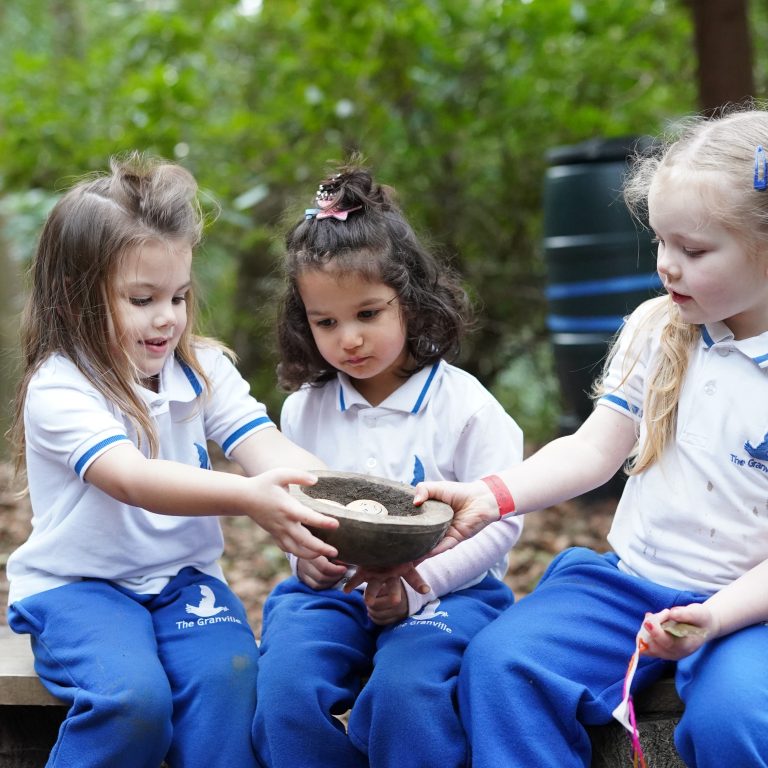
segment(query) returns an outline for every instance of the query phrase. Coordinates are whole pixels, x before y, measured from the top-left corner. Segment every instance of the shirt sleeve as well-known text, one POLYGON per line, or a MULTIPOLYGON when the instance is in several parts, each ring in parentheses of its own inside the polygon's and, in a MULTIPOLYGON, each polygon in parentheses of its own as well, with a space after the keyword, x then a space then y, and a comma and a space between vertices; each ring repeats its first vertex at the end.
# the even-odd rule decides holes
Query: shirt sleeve
POLYGON ((659 299, 653 299, 641 305, 627 318, 620 332, 603 380, 604 393, 597 402, 627 415, 638 422, 642 419, 645 384, 652 358, 652 350, 657 347, 657 340, 660 333, 660 326, 654 319, 660 308, 659 299))
POLYGON ((474 481, 489 474, 501 471, 521 462, 523 457, 523 432, 519 426, 489 393, 487 401, 467 419, 455 449, 454 470, 457 481, 462 482, 474 481))
POLYGON ((430 591, 425 595, 419 593, 403 582, 407 594, 409 615, 413 615, 434 599, 468 586, 475 582, 478 574, 483 574, 493 569, 506 555, 518 540, 522 531, 522 519, 513 517, 497 521, 485 527, 479 533, 450 549, 423 562, 417 567, 417 571, 430 587, 430 591))
POLYGON ((272 428, 276 426, 267 414, 266 407, 250 394, 250 386, 227 356, 217 350, 205 350, 200 356, 201 360, 207 362, 206 371, 211 381, 211 392, 206 401, 205 410, 205 422, 206 436, 218 444, 228 458, 233 450, 245 439, 255 432, 265 428, 272 428))
POLYGON ((306 399, 306 394, 304 390, 299 390, 290 394, 283 403, 280 416, 280 430, 286 437, 296 443, 296 437, 297 427, 300 423, 302 406, 306 399))
POLYGON ((27 390, 25 402, 25 432, 28 451, 35 451, 51 460, 65 464, 81 479, 95 459, 119 443, 130 440, 126 426, 106 400, 72 364, 61 357, 48 362, 31 380, 27 390))

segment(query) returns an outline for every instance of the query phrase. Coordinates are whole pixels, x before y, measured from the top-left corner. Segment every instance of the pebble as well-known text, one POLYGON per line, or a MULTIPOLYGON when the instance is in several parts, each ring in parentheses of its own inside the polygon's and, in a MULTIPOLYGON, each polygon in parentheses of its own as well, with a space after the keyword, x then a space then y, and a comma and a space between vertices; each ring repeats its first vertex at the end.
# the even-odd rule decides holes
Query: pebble
POLYGON ((352 510, 373 516, 384 516, 388 515, 388 511, 386 507, 377 501, 368 499, 359 499, 348 503, 346 507, 352 510))

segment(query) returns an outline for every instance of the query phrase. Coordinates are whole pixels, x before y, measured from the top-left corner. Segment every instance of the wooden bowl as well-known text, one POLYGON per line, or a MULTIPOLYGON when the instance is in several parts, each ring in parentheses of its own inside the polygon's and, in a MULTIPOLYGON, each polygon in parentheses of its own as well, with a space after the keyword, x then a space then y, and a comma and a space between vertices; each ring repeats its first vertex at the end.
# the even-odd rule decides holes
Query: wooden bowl
POLYGON ((312 470, 319 479, 315 486, 290 485, 289 491, 308 507, 339 520, 340 525, 334 530, 320 529, 308 526, 314 535, 337 548, 339 561, 360 566, 384 568, 418 559, 428 552, 442 539, 453 517, 453 511, 449 505, 436 500, 428 500, 419 507, 413 505, 414 488, 406 484, 368 475, 324 470, 312 470), (387 514, 372 514, 368 511, 349 509, 346 505, 357 500, 370 500, 386 507, 387 514))

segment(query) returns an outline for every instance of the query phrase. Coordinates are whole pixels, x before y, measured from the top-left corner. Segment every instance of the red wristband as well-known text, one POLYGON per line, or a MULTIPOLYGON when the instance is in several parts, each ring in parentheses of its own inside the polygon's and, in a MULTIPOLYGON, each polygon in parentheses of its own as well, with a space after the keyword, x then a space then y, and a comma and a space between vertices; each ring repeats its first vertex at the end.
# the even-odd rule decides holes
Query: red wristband
POLYGON ((506 484, 496 475, 490 475, 481 479, 486 483, 492 492, 495 498, 499 508, 500 518, 507 514, 515 512, 516 508, 513 498, 506 484))

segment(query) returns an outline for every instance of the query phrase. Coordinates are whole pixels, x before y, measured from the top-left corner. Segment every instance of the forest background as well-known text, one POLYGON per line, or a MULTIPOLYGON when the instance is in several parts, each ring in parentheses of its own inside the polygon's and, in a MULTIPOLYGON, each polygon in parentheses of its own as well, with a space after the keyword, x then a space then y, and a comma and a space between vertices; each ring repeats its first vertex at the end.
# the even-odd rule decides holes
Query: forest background
MULTIPOLYGON (((676 117, 767 93, 768 51, 757 43, 768 38, 768 3, 758 0, 371 0, 5 0, 0 5, 0 422, 6 427, 18 369, 18 316, 24 299, 25 273, 43 219, 63 189, 82 174, 105 169, 111 155, 139 149, 180 162, 195 174, 208 198, 221 208, 195 263, 205 300, 204 331, 231 344, 254 391, 277 420, 284 395, 275 383, 274 318, 284 226, 310 204, 318 181, 332 163, 360 151, 379 179, 394 186, 412 223, 459 268, 479 309, 479 327, 465 345, 459 363, 488 386, 525 430, 527 452, 559 432, 564 410, 546 320, 546 265, 542 253, 542 194, 549 150, 590 140, 659 134, 676 117)), ((553 553, 572 542, 601 547, 615 501, 603 498, 530 515, 509 576, 519 596, 530 590, 553 553)), ((263 593, 285 572, 281 554, 250 521, 226 520, 228 576, 246 601, 256 626, 263 593)), ((8 467, 4 464, 0 500, 0 593, 7 556, 28 533, 29 510, 12 497, 8 467)))

